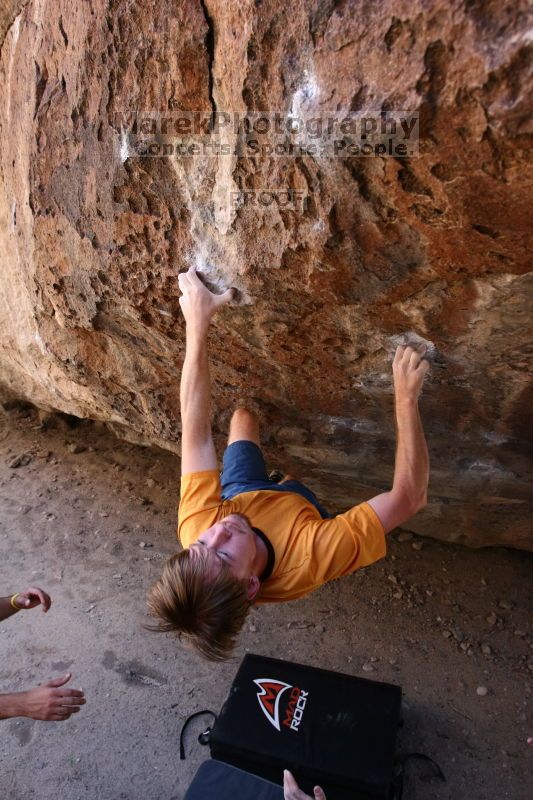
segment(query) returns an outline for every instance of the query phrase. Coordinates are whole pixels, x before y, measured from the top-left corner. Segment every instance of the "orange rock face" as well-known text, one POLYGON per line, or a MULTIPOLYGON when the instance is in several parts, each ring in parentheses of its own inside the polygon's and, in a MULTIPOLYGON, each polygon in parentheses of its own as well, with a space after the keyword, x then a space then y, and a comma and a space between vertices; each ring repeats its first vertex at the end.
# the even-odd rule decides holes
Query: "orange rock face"
POLYGON ((496 544, 532 549, 529 447, 533 425, 527 329, 531 305, 528 239, 531 210, 531 34, 526 25, 527 3, 355 2, 304 0, 300 3, 161 0, 157 3, 105 0, 66 5, 58 0, 30 0, 8 27, 0 57, 0 258, 0 380, 6 392, 45 407, 106 421, 122 434, 179 451, 180 435, 177 392, 184 339, 176 274, 194 263, 213 287, 238 287, 241 302, 219 314, 211 333, 214 433, 221 448, 234 405, 249 402, 263 413, 265 449, 273 465, 296 468, 333 510, 343 508, 390 485, 394 454, 390 358, 405 333, 432 343, 433 367, 420 404, 433 460, 428 507, 408 525, 415 532, 474 546, 496 544), (270 155, 243 146, 242 119, 262 111, 303 122, 303 129, 280 132, 276 143, 316 143, 310 120, 419 116, 418 152, 407 157, 346 155, 351 135, 331 136, 341 153, 270 155), (197 155, 146 156, 137 145, 175 146, 177 118, 206 118, 220 114, 219 151, 201 151, 202 133, 180 137, 201 147, 197 155))

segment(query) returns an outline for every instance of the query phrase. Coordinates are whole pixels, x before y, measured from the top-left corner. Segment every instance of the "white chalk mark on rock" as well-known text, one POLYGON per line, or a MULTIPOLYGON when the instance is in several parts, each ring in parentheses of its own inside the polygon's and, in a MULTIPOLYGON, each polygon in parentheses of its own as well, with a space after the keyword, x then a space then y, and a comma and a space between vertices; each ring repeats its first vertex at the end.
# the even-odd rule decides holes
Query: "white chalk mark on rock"
POLYGON ((434 343, 422 337, 414 331, 408 331, 408 332, 390 337, 388 341, 389 346, 387 348, 390 352, 394 352, 398 346, 410 346, 418 348, 425 344, 426 350, 425 355, 430 359, 436 355, 436 347, 434 343))
POLYGON ((303 79, 300 87, 297 89, 292 98, 289 116, 297 119, 300 115, 302 107, 319 96, 319 87, 315 76, 309 69, 304 69, 303 74, 303 79))
MULTIPOLYGON (((16 18, 10 29, 10 33, 12 33, 11 51, 9 60, 7 86, 11 86, 11 81, 12 71, 20 30, 21 13, 16 18)), ((10 120, 11 116, 11 91, 8 91, 8 96, 7 119, 10 120)))
POLYGON ((129 149, 128 136, 125 130, 121 130, 120 147, 120 158, 122 164, 129 158, 129 149))

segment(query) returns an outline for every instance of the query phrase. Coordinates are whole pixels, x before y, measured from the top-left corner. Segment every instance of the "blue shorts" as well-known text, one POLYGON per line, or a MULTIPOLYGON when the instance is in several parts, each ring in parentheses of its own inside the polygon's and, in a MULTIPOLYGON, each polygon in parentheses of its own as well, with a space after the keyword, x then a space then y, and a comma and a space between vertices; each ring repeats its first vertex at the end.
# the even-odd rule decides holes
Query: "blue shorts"
POLYGON ((288 480, 281 484, 275 482, 269 479, 263 454, 259 446, 250 440, 238 440, 229 445, 226 449, 223 456, 223 469, 221 475, 222 497, 224 501, 244 492, 264 490, 292 492, 299 494, 316 507, 323 518, 329 518, 333 516, 321 505, 312 491, 298 480, 288 480))

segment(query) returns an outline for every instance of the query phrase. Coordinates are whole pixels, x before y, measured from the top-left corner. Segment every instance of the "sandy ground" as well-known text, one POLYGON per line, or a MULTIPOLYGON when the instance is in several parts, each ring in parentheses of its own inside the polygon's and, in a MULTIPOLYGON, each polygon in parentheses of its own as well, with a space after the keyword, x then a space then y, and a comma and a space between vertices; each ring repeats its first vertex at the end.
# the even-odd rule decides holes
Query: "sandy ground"
MULTIPOLYGON (((45 723, 22 719, 0 722, 0 797, 21 800, 181 800, 196 769, 209 753, 196 742, 202 721, 188 731, 186 762, 179 762, 178 740, 181 724, 190 713, 205 708, 220 709, 239 662, 212 666, 180 647, 172 636, 145 632, 145 593, 168 555, 174 551, 179 462, 172 454, 123 443, 101 428, 85 422, 71 428, 63 418, 41 422, 34 411, 17 408, 0 416, 1 594, 6 595, 36 583, 49 591, 55 603, 46 617, 38 609, 18 615, 0 625, 0 692, 28 688, 43 680, 72 670, 74 686, 83 687, 89 700, 83 710, 65 723, 45 723)), ((446 785, 429 780, 423 765, 411 767, 406 800, 526 800, 533 796, 531 773, 533 749, 525 743, 533 728, 527 715, 533 664, 528 628, 531 555, 502 549, 471 551, 416 538, 405 541, 402 533, 390 538, 389 556, 378 564, 324 588, 303 600, 253 611, 236 656, 252 651, 400 684, 405 692, 404 727, 400 734, 400 749, 426 752, 439 761, 447 777, 446 785)))

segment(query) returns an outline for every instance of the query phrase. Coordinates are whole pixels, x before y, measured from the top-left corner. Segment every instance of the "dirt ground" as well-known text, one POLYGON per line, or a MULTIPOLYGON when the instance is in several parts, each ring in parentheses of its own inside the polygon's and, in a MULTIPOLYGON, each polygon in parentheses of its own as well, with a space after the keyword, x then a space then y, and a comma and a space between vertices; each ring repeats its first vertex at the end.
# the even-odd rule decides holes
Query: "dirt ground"
POLYGON ((71 427, 66 418, 41 419, 35 411, 18 407, 0 416, 1 594, 6 595, 35 583, 51 593, 54 605, 46 617, 38 609, 18 615, 0 625, 0 691, 20 690, 72 670, 72 684, 85 690, 88 702, 81 712, 62 724, 19 719, 0 722, 0 798, 23 800, 181 800, 192 776, 209 751, 196 742, 204 721, 192 725, 186 738, 187 760, 180 763, 178 741, 181 724, 190 713, 207 708, 219 710, 244 652, 250 651, 391 682, 403 686, 405 724, 400 734, 399 749, 426 752, 439 762, 447 778, 445 785, 430 779, 423 765, 410 767, 405 800, 529 800, 533 795, 531 776, 533 749, 525 743, 533 728, 528 712, 533 664, 529 626, 532 557, 528 554, 502 549, 471 551, 398 532, 390 538, 387 558, 300 601, 253 610, 234 662, 212 666, 179 646, 172 635, 144 631, 146 591, 157 576, 166 557, 177 549, 175 534, 180 462, 173 454, 124 443, 99 426, 84 422, 71 427))

